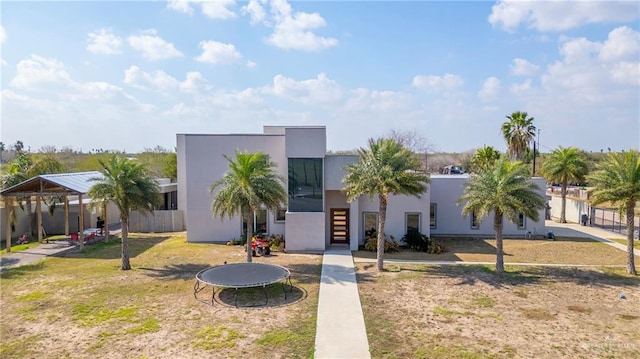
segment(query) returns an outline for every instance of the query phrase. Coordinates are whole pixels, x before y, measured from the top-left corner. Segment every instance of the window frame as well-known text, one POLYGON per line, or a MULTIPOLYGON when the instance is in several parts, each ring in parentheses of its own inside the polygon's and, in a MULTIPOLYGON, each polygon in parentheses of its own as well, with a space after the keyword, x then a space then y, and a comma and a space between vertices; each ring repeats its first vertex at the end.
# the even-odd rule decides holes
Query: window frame
POLYGON ((472 211, 470 215, 470 228, 473 230, 479 230, 480 228, 480 223, 479 223, 477 215, 475 211, 472 211))
POLYGON ((436 229, 437 227, 437 203, 430 203, 430 220, 429 225, 430 229, 436 229))
POLYGON ((282 223, 286 222, 286 215, 287 209, 283 207, 283 208, 276 209, 273 213, 274 217, 274 223, 282 223), (282 216, 280 220, 279 216, 279 213, 282 212, 282 216))
POLYGON ((519 212, 518 217, 518 222, 516 223, 517 229, 521 230, 522 229, 526 229, 527 220, 526 222, 527 217, 525 216, 523 212, 519 212))
POLYGON ((365 238, 365 234, 368 230, 367 225, 367 216, 370 215, 374 215, 375 217, 375 224, 374 228, 377 233, 379 221, 379 212, 362 212, 363 214, 362 220, 363 232, 363 238, 365 238))
POLYGON ((416 215, 418 216, 417 229, 418 233, 422 233, 421 230, 421 222, 422 212, 405 212, 405 234, 409 234, 408 225, 409 219, 407 218, 411 215, 416 215))

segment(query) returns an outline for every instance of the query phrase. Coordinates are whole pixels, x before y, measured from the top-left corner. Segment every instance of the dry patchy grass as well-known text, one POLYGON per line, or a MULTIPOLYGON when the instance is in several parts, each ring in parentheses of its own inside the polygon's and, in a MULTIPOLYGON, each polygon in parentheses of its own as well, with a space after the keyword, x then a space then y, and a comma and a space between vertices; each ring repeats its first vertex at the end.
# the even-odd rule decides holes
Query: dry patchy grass
POLYGON ((593 270, 569 268, 507 267, 508 272, 502 275, 495 274, 490 266, 467 265, 461 266, 437 266, 398 264, 395 272, 376 272, 373 264, 359 263, 356 269, 371 351, 373 358, 640 358, 640 278, 626 276, 621 269, 593 270), (618 298, 622 292, 627 296, 626 300, 618 298))
MULTIPOLYGON (((563 264, 596 265, 626 265, 626 253, 603 243, 584 238, 572 238, 558 237, 555 241, 545 240, 505 239, 503 243, 505 263, 540 263, 563 264)), ((385 259, 414 260, 461 261, 472 262, 495 262, 495 239, 457 238, 436 239, 447 248, 447 252, 440 254, 432 254, 416 252, 404 249, 397 253, 391 253, 385 254, 385 259)), ((375 252, 359 251, 354 253, 354 257, 365 258, 376 258, 375 252)))
MULTIPOLYGON (((186 358, 191 357, 224 358, 266 357, 275 358, 306 358, 313 354, 321 256, 274 252, 272 256, 258 257, 256 261, 283 265, 291 269, 294 288, 286 301, 279 285, 270 288, 269 305, 258 308, 235 308, 230 291, 220 291, 214 307, 193 299, 194 277, 199 270, 219 264, 245 261, 242 248, 222 245, 187 243, 184 232, 168 235, 134 235, 130 242, 132 271, 120 271, 119 245, 115 243, 90 246, 83 253, 73 252, 57 258, 53 257, 36 264, 10 270, 1 274, 2 288, 0 304, 2 308, 0 358, 83 358, 104 357, 127 358, 186 358)), ((253 294, 249 291, 237 300, 250 300, 253 294)))

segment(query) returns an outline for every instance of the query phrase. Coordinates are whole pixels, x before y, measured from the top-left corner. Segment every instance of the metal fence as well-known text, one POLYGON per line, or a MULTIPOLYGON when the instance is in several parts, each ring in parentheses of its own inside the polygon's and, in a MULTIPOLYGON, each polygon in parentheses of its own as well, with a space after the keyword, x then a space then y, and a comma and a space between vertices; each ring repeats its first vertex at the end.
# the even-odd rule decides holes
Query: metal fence
MULTIPOLYGON (((627 236, 626 219, 621 217, 619 213, 616 209, 601 208, 591 207, 591 225, 605 229, 614 232, 627 236)), ((635 216, 634 220, 636 229, 635 233, 636 239, 638 235, 640 224, 640 216, 635 216)))

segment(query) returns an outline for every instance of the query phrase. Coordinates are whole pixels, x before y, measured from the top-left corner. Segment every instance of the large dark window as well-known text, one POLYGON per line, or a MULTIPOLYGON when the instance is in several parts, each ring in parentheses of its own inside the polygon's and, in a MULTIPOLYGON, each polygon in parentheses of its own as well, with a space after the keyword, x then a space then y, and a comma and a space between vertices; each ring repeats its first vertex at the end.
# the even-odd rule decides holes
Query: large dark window
MULTIPOLYGON (((264 235, 268 233, 267 220, 267 209, 257 209, 255 212, 253 234, 256 235, 264 235)), ((242 225, 243 235, 246 235, 247 229, 247 222, 243 217, 242 221, 242 225)))
POLYGON ((291 212, 323 212, 323 163, 321 158, 290 158, 288 161, 288 210, 291 212))

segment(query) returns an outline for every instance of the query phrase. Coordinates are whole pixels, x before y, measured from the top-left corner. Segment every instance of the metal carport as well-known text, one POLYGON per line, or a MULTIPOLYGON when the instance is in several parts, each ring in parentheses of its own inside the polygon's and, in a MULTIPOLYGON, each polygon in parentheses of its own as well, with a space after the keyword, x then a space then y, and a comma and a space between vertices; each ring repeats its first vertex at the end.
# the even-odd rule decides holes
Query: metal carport
MULTIPOLYGON (((96 182, 92 179, 99 179, 103 178, 102 173, 95 171, 87 172, 67 173, 40 175, 0 191, 0 195, 5 198, 5 231, 7 252, 10 252, 11 246, 11 213, 13 209, 9 202, 8 197, 14 197, 17 199, 36 198, 36 208, 38 241, 42 243, 42 215, 41 211, 42 207, 41 203, 43 197, 58 196, 64 197, 64 201, 65 235, 69 236, 69 203, 68 196, 78 196, 80 221, 79 222, 79 241, 81 248, 84 243, 84 212, 83 197, 96 182)), ((108 226, 107 215, 106 209, 104 212, 105 226, 108 226)), ((108 237, 108 227, 105 232, 108 237)))

